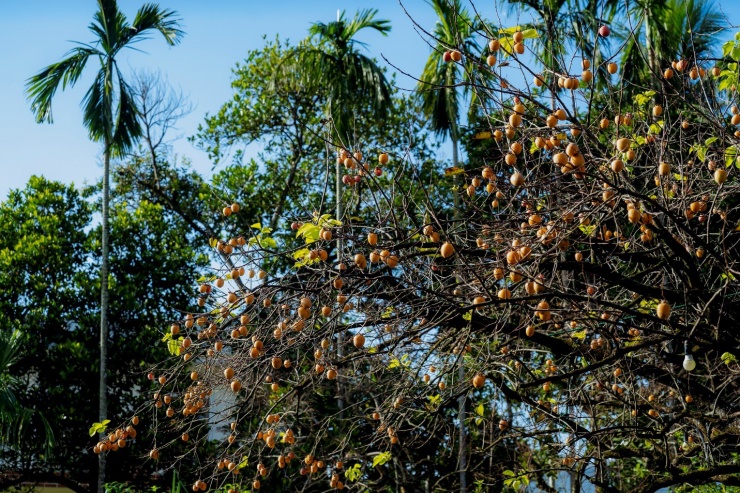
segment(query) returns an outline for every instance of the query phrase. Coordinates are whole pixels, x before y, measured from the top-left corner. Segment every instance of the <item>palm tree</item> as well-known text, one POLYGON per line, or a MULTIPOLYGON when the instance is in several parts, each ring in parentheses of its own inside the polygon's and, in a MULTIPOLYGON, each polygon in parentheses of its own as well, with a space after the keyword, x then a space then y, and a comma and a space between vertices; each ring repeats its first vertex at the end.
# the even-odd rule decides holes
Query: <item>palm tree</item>
MULTIPOLYGON (((417 88, 421 101, 422 111, 429 119, 431 128, 438 137, 450 138, 452 142, 452 158, 454 168, 459 167, 459 119, 461 94, 458 90, 459 80, 468 79, 468 74, 481 72, 460 64, 444 61, 442 54, 451 49, 458 49, 466 54, 466 63, 469 64, 470 56, 480 54, 480 49, 475 40, 475 29, 472 16, 462 5, 460 0, 431 0, 430 3, 438 18, 433 34, 436 44, 421 74, 417 88)), ((466 399, 464 395, 459 398, 459 442, 458 465, 460 472, 460 492, 467 492, 465 428, 466 399)), ((455 222, 459 221, 459 194, 457 190, 454 193, 454 206, 455 222)), ((459 368, 459 377, 464 379, 464 366, 461 358, 459 368)), ((456 174, 454 180, 457 189, 459 178, 456 174)), ((469 93, 469 86, 465 85, 463 91, 469 93)))
POLYGON ((53 432, 44 418, 34 410, 23 407, 18 401, 13 390, 19 384, 10 371, 10 367, 14 364, 21 345, 21 331, 10 331, 0 330, 0 446, 10 447, 12 449, 20 449, 23 445, 27 427, 31 424, 31 420, 35 417, 39 417, 44 429, 44 443, 47 457, 54 443, 53 432))
MULTIPOLYGON (((444 62, 442 55, 445 51, 453 48, 461 50, 468 54, 477 54, 480 50, 474 39, 473 19, 467 10, 461 4, 461 0, 431 0, 430 3, 438 17, 433 35, 436 40, 436 45, 426 63, 417 86, 417 90, 421 99, 423 112, 430 120, 431 129, 440 137, 451 139, 453 166, 457 167, 459 163, 459 153, 458 149, 460 100, 461 96, 458 86, 459 81, 471 72, 457 63, 444 62)), ((463 91, 468 91, 468 86, 464 86, 463 91)))
MULTIPOLYGON (((108 329, 107 317, 108 305, 108 283, 110 162, 112 157, 124 155, 131 148, 142 133, 134 98, 117 62, 117 56, 124 50, 145 39, 154 31, 160 32, 171 47, 179 42, 183 33, 179 28, 176 11, 161 9, 157 4, 147 3, 138 10, 132 24, 119 9, 116 0, 98 0, 98 8, 89 27, 96 39, 92 44, 80 43, 66 54, 64 59, 45 68, 28 80, 26 91, 37 121, 52 123, 52 102, 57 89, 76 85, 90 59, 100 62, 99 69, 83 100, 83 121, 93 141, 103 143, 104 166, 102 208, 101 310, 100 319, 100 381, 99 420, 104 421, 107 413, 106 360, 108 329)), ((100 454, 98 491, 102 493, 105 474, 104 455, 100 454)))
POLYGON ((622 56, 623 76, 637 91, 653 87, 658 75, 673 61, 678 58, 692 61, 713 56, 713 52, 717 47, 721 37, 713 35, 727 26, 724 19, 713 0, 638 0, 628 14, 636 20, 628 33, 621 35, 627 40, 622 56))
MULTIPOLYGON (((532 22, 526 24, 526 28, 533 28, 538 32, 536 57, 545 69, 558 73, 567 72, 568 62, 566 55, 569 47, 576 47, 584 58, 591 60, 594 67, 600 67, 606 48, 606 40, 595 33, 601 24, 609 22, 617 12, 619 0, 607 0, 603 2, 592 0, 506 0, 511 9, 510 13, 519 13, 519 9, 523 7, 532 15, 532 22)), ((549 87, 551 94, 553 110, 556 105, 556 94, 558 90, 557 78, 551 76, 549 87)))
MULTIPOLYGON (((369 111, 369 117, 380 119, 386 116, 391 106, 391 87, 381 67, 372 59, 360 52, 359 47, 366 46, 354 38, 361 30, 371 29, 386 37, 391 28, 388 20, 376 19, 377 9, 367 9, 357 12, 350 21, 345 16, 345 11, 337 11, 337 21, 328 23, 316 22, 309 29, 309 38, 287 56, 275 72, 275 84, 297 77, 300 85, 304 90, 327 94, 327 113, 333 125, 332 139, 347 149, 354 140, 351 130, 353 118, 359 112, 369 111)), ((335 218, 341 222, 343 216, 341 166, 337 160, 335 167, 335 218)), ((338 356, 343 356, 343 334, 338 335, 338 356)), ((340 258, 343 247, 341 236, 337 239, 337 258, 340 258)), ((341 413, 344 405, 340 390, 337 402, 341 413)))
MULTIPOLYGON (((358 11, 351 20, 347 19, 344 11, 338 12, 336 21, 326 24, 321 22, 313 23, 309 30, 310 37, 288 56, 291 63, 283 64, 283 69, 296 70, 305 87, 326 92, 328 104, 327 111, 332 120, 336 138, 345 143, 350 142, 352 118, 359 111, 368 110, 372 118, 384 118, 391 107, 391 87, 381 67, 357 48, 366 46, 354 38, 360 31, 370 29, 386 36, 391 28, 388 20, 374 19, 378 12, 375 8, 358 11)), ((285 71, 278 74, 285 75, 285 71)))

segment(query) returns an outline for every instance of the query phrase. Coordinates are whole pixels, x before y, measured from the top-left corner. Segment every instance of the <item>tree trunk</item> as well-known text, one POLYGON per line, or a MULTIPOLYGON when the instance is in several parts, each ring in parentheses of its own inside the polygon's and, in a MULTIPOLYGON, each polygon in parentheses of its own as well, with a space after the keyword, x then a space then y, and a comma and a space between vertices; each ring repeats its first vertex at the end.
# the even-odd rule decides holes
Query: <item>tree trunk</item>
MULTIPOLYGON (((104 157, 103 195, 102 200, 102 243, 101 276, 100 336, 99 414, 100 423, 107 418, 107 383, 106 372, 108 325, 107 313, 108 309, 108 285, 109 267, 108 263, 109 251, 109 204, 110 182, 110 139, 106 138, 105 142, 104 157)), ((101 452, 98 456, 99 466, 97 492, 101 493, 105 491, 105 454, 101 452)))
POLYGON ((653 20, 650 10, 646 8, 644 11, 645 33, 645 45, 647 53, 649 75, 649 79, 654 82, 650 83, 653 87, 657 87, 657 81, 654 81, 652 76, 657 72, 657 64, 654 40, 653 26, 651 24, 653 20))
MULTIPOLYGON (((466 471, 467 467, 466 456, 466 430, 465 426, 466 404, 466 395, 464 394, 459 397, 458 403, 459 405, 459 436, 458 465, 460 473, 460 493, 467 493, 467 484, 466 471)), ((454 178, 455 187, 454 194, 454 218, 456 228, 461 217, 459 209, 460 203, 460 182, 459 175, 456 174, 454 178)), ((453 167, 459 167, 458 142, 457 123, 453 122, 451 132, 453 167)), ((462 383, 465 373, 462 352, 459 361, 458 377, 462 383)))

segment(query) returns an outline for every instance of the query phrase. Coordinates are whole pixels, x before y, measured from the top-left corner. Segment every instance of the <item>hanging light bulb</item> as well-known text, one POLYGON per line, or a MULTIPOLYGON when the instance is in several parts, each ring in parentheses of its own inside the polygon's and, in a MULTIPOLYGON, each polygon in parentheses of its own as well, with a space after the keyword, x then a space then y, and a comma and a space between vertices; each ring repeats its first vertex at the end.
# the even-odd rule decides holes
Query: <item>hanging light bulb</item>
POLYGON ((696 366, 696 362, 693 357, 693 356, 689 351, 688 345, 688 341, 685 341, 684 344, 685 357, 683 363, 683 367, 686 371, 690 372, 694 370, 696 366))

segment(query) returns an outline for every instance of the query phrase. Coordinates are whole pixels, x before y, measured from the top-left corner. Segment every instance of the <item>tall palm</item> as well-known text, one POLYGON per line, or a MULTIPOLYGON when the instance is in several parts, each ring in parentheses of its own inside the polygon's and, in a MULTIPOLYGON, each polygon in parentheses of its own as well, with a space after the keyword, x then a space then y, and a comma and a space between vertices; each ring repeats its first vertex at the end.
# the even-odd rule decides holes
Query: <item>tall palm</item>
MULTIPOLYGON (((436 41, 436 45, 426 63, 417 86, 423 112, 429 119, 431 128, 438 137, 450 138, 452 145, 452 158, 454 167, 459 167, 459 131, 460 101, 469 91, 469 86, 464 84, 462 92, 459 88, 459 81, 468 79, 470 73, 484 73, 473 69, 470 65, 471 57, 480 54, 480 48, 475 39, 475 30, 473 17, 462 5, 461 0, 430 0, 430 4, 438 17, 433 34, 436 41), (466 54, 466 65, 444 61, 442 54, 449 49, 458 49, 466 54)), ((467 492, 465 429, 466 398, 462 395, 459 399, 459 436, 458 465, 460 472, 460 492, 467 492)), ((456 223, 459 219, 459 192, 454 191, 454 211, 456 223)), ((464 379, 464 366, 461 358, 459 369, 459 377, 464 379)), ((458 185, 458 175, 454 179, 458 185)))
POLYGON ((463 7, 460 0, 431 0, 430 3, 438 18, 433 34, 436 44, 423 69, 417 88, 422 104, 422 110, 429 119, 431 128, 439 137, 450 138, 452 142, 452 151, 453 165, 457 167, 459 163, 458 147, 459 133, 460 101, 470 86, 465 86, 460 90, 458 84, 472 70, 466 70, 460 63, 445 62, 441 54, 450 49, 459 49, 468 54, 477 54, 480 50, 474 38, 473 19, 468 10, 463 7))
MULTIPOLYGON (((137 43, 148 38, 149 34, 158 31, 169 45, 175 45, 180 41, 182 34, 176 12, 160 8, 157 4, 147 3, 138 10, 132 24, 120 10, 116 0, 98 0, 98 8, 89 27, 96 39, 92 44, 80 43, 66 54, 64 59, 45 68, 28 80, 26 91, 37 121, 52 123, 52 102, 57 89, 76 85, 90 59, 100 63, 92 84, 83 98, 83 121, 92 140, 103 144, 104 164, 102 211, 101 305, 100 312, 100 380, 99 417, 101 421, 106 418, 107 406, 106 366, 108 327, 107 319, 108 303, 108 283, 110 162, 112 157, 123 155, 130 149, 142 133, 134 98, 116 59, 125 48, 132 48, 137 43)), ((98 491, 102 493, 105 474, 104 457, 101 453, 98 482, 98 491)))
POLYGON ((376 9, 366 9, 356 13, 352 19, 346 19, 344 11, 338 13, 336 21, 327 24, 320 22, 315 23, 309 28, 310 40, 304 43, 290 56, 296 59, 290 64, 284 64, 284 68, 297 71, 306 86, 327 93, 328 106, 327 110, 332 119, 337 138, 342 142, 349 142, 353 115, 364 110, 369 111, 369 116, 376 118, 386 117, 391 105, 391 87, 381 67, 357 48, 366 46, 354 38, 362 30, 373 30, 385 36, 391 30, 389 21, 375 18, 378 12, 376 9))
POLYGON ((639 0, 628 14, 635 20, 631 25, 631 31, 620 35, 627 40, 622 56, 623 76, 636 91, 653 86, 657 75, 674 60, 678 58, 693 60, 711 57, 719 42, 719 36, 712 35, 727 27, 723 17, 713 0, 639 0))
MULTIPOLYGON (((391 106, 391 87, 381 67, 372 59, 361 52, 358 48, 366 46, 354 38, 361 30, 373 30, 386 37, 391 28, 388 20, 376 19, 377 9, 366 9, 356 13, 351 20, 346 18, 345 11, 338 12, 336 21, 326 24, 321 22, 313 23, 309 30, 310 37, 288 56, 276 72, 275 78, 290 79, 297 76, 303 89, 327 94, 327 113, 333 124, 333 133, 331 137, 344 147, 348 147, 353 140, 351 129, 354 116, 359 113, 369 112, 368 116, 378 119, 385 117, 391 106)), ((343 216, 341 166, 338 160, 335 166, 335 216, 340 222, 343 216)), ((338 356, 343 356, 343 334, 338 335, 338 356)), ((340 258, 343 247, 341 236, 337 239, 337 258, 340 258)), ((344 405, 340 390, 337 402, 341 413, 344 405)))
MULTIPOLYGON (((619 0, 506 0, 513 13, 519 13, 518 9, 524 7, 527 13, 532 14, 532 21, 525 26, 534 29, 538 32, 536 56, 543 67, 556 73, 568 72, 568 49, 572 47, 577 49, 583 57, 594 62, 594 66, 599 67, 605 51, 605 39, 596 35, 598 27, 603 23, 609 22, 617 11, 619 0), (597 42, 602 45, 597 48, 597 42)), ((552 76, 550 86, 553 107, 555 106, 556 94, 558 90, 557 79, 552 76)))

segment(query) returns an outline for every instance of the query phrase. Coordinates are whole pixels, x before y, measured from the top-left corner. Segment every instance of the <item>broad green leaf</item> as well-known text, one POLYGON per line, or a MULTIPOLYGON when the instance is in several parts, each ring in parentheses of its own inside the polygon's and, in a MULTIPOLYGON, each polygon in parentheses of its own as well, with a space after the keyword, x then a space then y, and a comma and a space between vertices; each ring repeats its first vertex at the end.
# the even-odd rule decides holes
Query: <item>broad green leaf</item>
POLYGON ((92 426, 90 427, 89 432, 89 436, 93 436, 98 433, 105 433, 107 426, 110 422, 111 421, 107 419, 100 422, 94 422, 92 426))
POLYGON ((527 29, 523 31, 522 30, 522 34, 524 38, 525 39, 530 39, 537 38, 539 37, 539 33, 534 29, 527 29))
POLYGON ((483 403, 480 403, 475 409, 476 414, 482 417, 484 416, 485 409, 483 403))
POLYGON ((726 167, 730 167, 732 165, 736 158, 738 152, 737 151, 737 147, 735 146, 730 146, 725 149, 724 157, 725 155, 725 163, 726 167))
POLYGON ((735 44, 732 40, 725 42, 722 47, 723 57, 728 57, 730 54, 735 44))
POLYGON ((262 226, 260 222, 256 222, 258 223, 255 223, 250 226, 251 228, 261 230, 262 228, 262 226))
POLYGON ((168 350, 171 355, 178 356, 180 353, 180 346, 179 342, 173 339, 170 339, 167 344, 168 350))
POLYGON ((348 481, 353 482, 357 481, 361 477, 362 473, 360 463, 356 463, 345 471, 345 476, 348 481))
POLYGON ((705 144, 706 146, 710 146, 710 145, 720 139, 717 137, 711 137, 707 139, 706 138, 705 144))
POLYGON ((730 53, 730 57, 734 60, 736 61, 740 61, 740 45, 736 44, 732 49, 730 53))
POLYGON ((304 238, 304 239, 307 244, 312 243, 318 240, 319 238, 321 228, 317 225, 311 222, 307 222, 302 225, 298 230, 295 236, 304 238))
POLYGON ((392 457, 391 453, 389 452, 383 452, 374 457, 372 465, 373 465, 373 467, 381 466, 388 462, 392 457))

